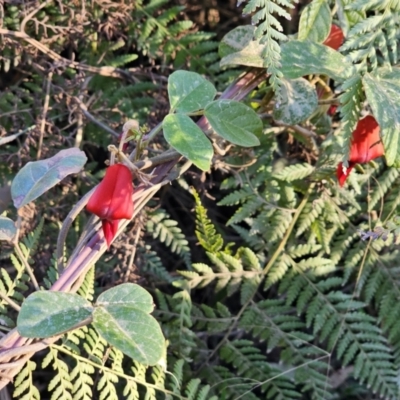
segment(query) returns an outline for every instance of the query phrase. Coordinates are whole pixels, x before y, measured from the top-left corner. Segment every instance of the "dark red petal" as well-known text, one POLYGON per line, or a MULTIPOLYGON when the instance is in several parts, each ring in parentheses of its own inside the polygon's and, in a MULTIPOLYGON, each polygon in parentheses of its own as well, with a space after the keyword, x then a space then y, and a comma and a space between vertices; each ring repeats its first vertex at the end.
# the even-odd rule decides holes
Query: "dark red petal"
POLYGON ((354 164, 349 162, 349 165, 345 173, 343 169, 343 164, 344 163, 340 162, 337 168, 337 176, 339 183, 340 186, 343 187, 346 180, 354 166, 354 164))
POLYGON ((111 243, 113 240, 118 230, 118 226, 119 222, 118 220, 114 220, 112 221, 103 219, 102 222, 102 227, 104 235, 105 238, 107 243, 107 247, 110 248, 111 243))
POLYGON ((372 115, 369 115, 358 121, 356 128, 353 132, 349 160, 354 163, 366 163, 380 156, 384 155, 384 149, 380 137, 380 129, 378 123, 372 115))
POLYGON ((338 107, 337 105, 331 105, 328 110, 327 113, 329 116, 333 116, 335 114, 338 107))
POLYGON ((90 212, 98 216, 102 219, 116 220, 123 219, 130 219, 133 214, 133 204, 132 199, 133 191, 132 174, 128 167, 122 164, 116 164, 107 168, 106 173, 104 177, 89 200, 86 209, 90 212))
POLYGON ((344 41, 344 36, 343 32, 341 28, 334 24, 333 25, 332 23, 330 32, 327 38, 323 43, 325 45, 334 49, 334 50, 338 50, 343 43, 344 41))

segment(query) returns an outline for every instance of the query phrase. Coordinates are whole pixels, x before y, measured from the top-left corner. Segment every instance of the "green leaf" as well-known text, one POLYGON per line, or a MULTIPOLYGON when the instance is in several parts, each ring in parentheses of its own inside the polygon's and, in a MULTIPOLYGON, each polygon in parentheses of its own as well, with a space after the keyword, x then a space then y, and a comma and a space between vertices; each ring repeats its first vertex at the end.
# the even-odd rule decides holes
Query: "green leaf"
POLYGON ((13 181, 11 187, 11 193, 15 208, 22 207, 40 196, 69 175, 80 171, 87 160, 85 153, 77 148, 70 149, 62 150, 52 157, 48 159, 33 162, 29 162, 18 172, 13 181))
POLYGON ((125 283, 117 286, 106 291, 99 295, 96 302, 96 306, 101 306, 110 309, 116 306, 118 310, 125 307, 128 309, 136 309, 146 313, 151 313, 154 309, 153 299, 149 292, 138 285, 129 283, 125 283))
POLYGON ((205 115, 214 131, 219 135, 230 142, 245 147, 250 147, 260 145, 259 139, 254 135, 261 135, 262 131, 262 122, 254 110, 242 103, 231 100, 218 100, 209 104, 205 109, 205 115))
POLYGON ((219 54, 221 58, 220 64, 221 66, 234 65, 242 65, 262 68, 264 62, 263 53, 265 46, 260 44, 260 40, 254 40, 255 26, 248 25, 237 27, 225 35, 222 40, 219 47, 219 54))
POLYGON ((165 340, 158 322, 149 314, 154 308, 153 300, 150 294, 144 289, 137 284, 126 283, 105 292, 99 296, 93 316, 93 324, 100 335, 112 345, 133 359, 147 365, 155 365, 162 359, 165 347, 165 340))
POLYGON ((216 94, 216 90, 212 83, 208 81, 197 73, 186 71, 176 71, 169 76, 168 81, 168 90, 171 112, 176 110, 177 112, 188 113, 203 109, 209 102, 213 100, 216 94))
POLYGON ((195 124, 191 118, 183 114, 169 114, 164 119, 163 123, 164 137, 169 144, 180 153, 195 164, 199 168, 204 171, 210 170, 211 161, 213 154, 213 149, 211 143, 202 130, 195 124))
POLYGON ((11 241, 15 235, 17 230, 14 221, 6 217, 4 217, 0 216, 0 240, 4 240, 11 241))
POLYGON ((276 104, 273 114, 274 118, 282 121, 288 124, 293 125, 297 124, 305 120, 312 115, 318 105, 318 99, 315 88, 306 80, 303 78, 292 80, 283 80, 280 90, 280 96, 281 102, 276 104))
POLYGON ((322 43, 329 35, 332 18, 331 15, 331 11, 326 0, 314 0, 304 8, 300 17, 298 38, 300 41, 309 40, 316 42, 322 43))
POLYGON ((45 291, 39 291, 30 295, 23 303, 17 319, 17 329, 21 336, 32 338, 45 338, 57 335, 72 329, 77 325, 91 316, 93 309, 92 304, 80 296, 75 294, 69 293, 45 291))
POLYGON ((294 40, 282 45, 281 52, 281 56, 282 72, 285 78, 294 79, 307 75, 314 74, 319 74, 326 75, 335 80, 340 82, 352 75, 354 68, 340 53, 324 45, 307 41, 305 42, 294 40))
POLYGON ((363 78, 363 84, 367 99, 373 111, 374 116, 378 122, 380 127, 380 132, 385 150, 386 163, 390 166, 400 167, 400 68, 392 68, 392 71, 384 70, 380 77, 377 77, 367 73, 363 78))
POLYGON ((296 163, 298 164, 291 165, 284 168, 278 172, 273 174, 274 178, 289 182, 297 180, 303 179, 310 175, 315 171, 315 167, 307 163, 296 163))

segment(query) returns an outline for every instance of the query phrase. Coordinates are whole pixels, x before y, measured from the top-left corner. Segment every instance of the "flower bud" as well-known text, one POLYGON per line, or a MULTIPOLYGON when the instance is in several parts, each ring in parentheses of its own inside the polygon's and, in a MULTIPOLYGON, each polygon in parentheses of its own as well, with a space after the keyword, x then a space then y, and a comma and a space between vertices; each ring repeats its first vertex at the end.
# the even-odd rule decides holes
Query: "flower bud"
POLYGON ((106 169, 106 174, 90 198, 86 207, 88 211, 98 216, 102 221, 102 225, 105 238, 109 247, 117 232, 118 228, 118 223, 120 219, 131 219, 132 217, 134 208, 132 200, 133 191, 132 174, 129 168, 122 164, 114 164, 106 169))

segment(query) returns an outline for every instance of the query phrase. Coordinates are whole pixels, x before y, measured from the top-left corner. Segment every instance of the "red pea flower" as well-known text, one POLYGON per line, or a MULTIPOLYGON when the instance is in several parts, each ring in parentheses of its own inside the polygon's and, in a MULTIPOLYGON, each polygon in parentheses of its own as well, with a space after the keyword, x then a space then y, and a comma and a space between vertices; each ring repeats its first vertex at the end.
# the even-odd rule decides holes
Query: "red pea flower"
POLYGON ((344 35, 342 29, 338 26, 332 23, 330 32, 327 38, 323 43, 325 45, 332 48, 332 49, 337 50, 340 48, 344 41, 344 35))
POLYGON ((107 245, 109 247, 117 232, 118 228, 119 220, 132 218, 134 208, 132 200, 133 191, 132 174, 129 168, 122 164, 114 164, 106 169, 106 174, 90 198, 86 207, 88 211, 98 216, 102 221, 102 226, 107 245))
POLYGON ((328 115, 332 117, 335 114, 338 107, 336 104, 332 104, 329 108, 327 112, 328 115))
POLYGON ((340 186, 343 186, 348 176, 355 164, 360 163, 366 163, 380 156, 384 155, 384 148, 380 138, 380 129, 378 123, 372 115, 369 115, 358 121, 355 131, 353 131, 352 136, 348 167, 346 171, 344 171, 342 163, 339 163, 337 170, 337 176, 340 186))

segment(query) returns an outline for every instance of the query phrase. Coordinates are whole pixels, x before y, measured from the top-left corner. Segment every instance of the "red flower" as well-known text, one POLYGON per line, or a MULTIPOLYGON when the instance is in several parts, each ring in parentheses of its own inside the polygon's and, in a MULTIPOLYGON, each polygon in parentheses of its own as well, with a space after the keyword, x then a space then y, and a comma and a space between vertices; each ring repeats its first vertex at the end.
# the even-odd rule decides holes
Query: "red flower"
POLYGON ((88 211, 98 216, 102 221, 102 226, 107 245, 109 247, 117 232, 118 228, 119 219, 131 219, 133 214, 133 204, 132 199, 133 191, 132 174, 129 168, 122 164, 116 164, 107 168, 104 177, 90 198, 86 207, 88 211))
POLYGON ((338 106, 334 104, 330 106, 327 112, 328 115, 332 117, 335 114, 338 107, 338 106))
POLYGON ((343 43, 344 41, 344 35, 342 29, 336 25, 332 24, 330 32, 327 38, 323 43, 325 45, 335 50, 338 50, 343 43))
POLYGON ((358 121, 355 131, 353 131, 349 158, 349 165, 345 173, 344 171, 342 163, 339 163, 337 170, 337 176, 340 186, 343 186, 348 176, 355 164, 360 163, 366 163, 380 156, 384 155, 384 148, 380 138, 380 129, 378 123, 372 115, 369 115, 358 121))

